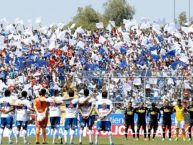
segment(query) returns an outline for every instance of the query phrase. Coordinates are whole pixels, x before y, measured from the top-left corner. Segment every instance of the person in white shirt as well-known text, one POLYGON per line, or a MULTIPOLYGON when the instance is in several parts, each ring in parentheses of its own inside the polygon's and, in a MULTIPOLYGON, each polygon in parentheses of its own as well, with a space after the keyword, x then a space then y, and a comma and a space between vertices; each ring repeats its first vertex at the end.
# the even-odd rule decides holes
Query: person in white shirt
POLYGON ((27 136, 27 130, 28 122, 29 118, 28 113, 29 110, 34 111, 32 108, 32 103, 28 100, 27 99, 27 95, 28 95, 26 91, 22 91, 21 96, 21 98, 17 99, 14 105, 15 107, 16 123, 17 130, 15 131, 16 143, 17 144, 18 144, 18 140, 20 132, 23 136, 23 143, 26 144, 28 143, 26 138, 27 136), (22 127, 22 131, 21 129, 22 127))
MULTIPOLYGON (((64 127, 65 131, 64 129, 64 143, 67 144, 67 137, 68 131, 70 128, 70 144, 73 144, 74 132, 74 131, 77 127, 77 121, 78 123, 77 117, 77 113, 78 109, 77 111, 78 103, 78 99, 73 99, 65 102, 66 109, 66 113, 64 127)), ((73 98, 74 96, 74 90, 69 90, 68 94, 70 98, 73 98)))
POLYGON ((86 99, 78 101, 80 100, 74 98, 72 97, 74 97, 74 90, 70 89, 68 93, 70 98, 73 98, 73 99, 65 102, 66 109, 66 113, 64 127, 65 128, 64 133, 64 143, 67 144, 67 134, 69 129, 70 131, 70 144, 74 144, 73 142, 75 129, 77 129, 78 122, 77 118, 78 108, 78 104, 82 104, 87 101, 90 97, 87 97, 86 99))
MULTIPOLYGON (((49 110, 51 127, 54 129, 53 139, 53 143, 55 143, 55 139, 59 131, 60 119, 61 112, 60 105, 65 101, 66 108, 66 112, 65 127, 64 136, 65 144, 67 144, 67 133, 68 129, 72 129, 70 131, 71 139, 71 143, 73 143, 74 129, 76 129, 77 125, 77 120, 76 116, 77 111, 78 99, 74 99, 74 91, 72 90, 69 91, 69 98, 65 98, 58 96, 58 90, 55 90, 55 97, 49 98, 41 98, 40 101, 43 102, 47 102, 49 106, 49 110)), ((61 143, 62 145, 62 141, 61 139, 61 143)))
POLYGON ((98 140, 99 132, 102 131, 108 131, 109 138, 110 144, 111 145, 113 145, 112 136, 111 127, 111 123, 109 119, 109 116, 113 109, 112 101, 108 99, 107 98, 107 92, 105 91, 103 92, 102 93, 102 99, 99 99, 96 103, 96 111, 98 115, 98 118, 96 126, 96 137, 95 144, 98 145, 98 140))
POLYGON ((50 121, 51 127, 53 134, 53 142, 51 143, 55 144, 56 135, 57 136, 58 136, 60 124, 61 116, 60 118, 61 114, 61 109, 60 105, 64 102, 62 102, 64 98, 60 96, 59 97, 59 92, 58 90, 54 90, 54 96, 52 98, 48 98, 47 100, 49 103, 49 109, 50 121))
MULTIPOLYGON (((92 134, 93 118, 91 116, 92 111, 94 107, 94 101, 92 98, 82 104, 79 104, 79 105, 78 109, 79 107, 80 119, 80 123, 79 138, 79 144, 82 144, 82 139, 83 129, 87 126, 89 130, 89 143, 92 144, 93 144, 92 139, 92 134)), ((80 97, 79 101, 84 101, 89 95, 89 91, 90 90, 86 89, 84 91, 84 96, 82 97, 80 97)))
POLYGON ((13 104, 12 100, 10 96, 11 96, 11 92, 9 90, 5 90, 4 95, 4 97, 0 98, 0 102, 1 110, 0 108, 1 116, 0 131, 0 144, 2 144, 3 133, 6 126, 8 130, 8 144, 12 144, 12 140, 11 139, 12 134, 13 118, 13 114, 11 113, 14 109, 12 105, 13 105, 13 104))

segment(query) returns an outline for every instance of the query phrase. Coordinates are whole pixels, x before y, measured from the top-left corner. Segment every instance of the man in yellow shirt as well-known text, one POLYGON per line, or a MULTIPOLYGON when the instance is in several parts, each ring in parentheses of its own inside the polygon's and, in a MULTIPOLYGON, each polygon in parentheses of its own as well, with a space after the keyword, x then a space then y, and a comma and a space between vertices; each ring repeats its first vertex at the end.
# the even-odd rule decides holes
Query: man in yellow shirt
POLYGON ((179 133, 179 129, 182 129, 182 134, 184 142, 186 139, 185 128, 184 130, 185 120, 184 122, 186 108, 182 106, 182 104, 181 99, 179 99, 177 100, 177 104, 174 108, 174 110, 176 114, 175 122, 176 128, 176 137, 175 141, 179 140, 178 139, 179 133))

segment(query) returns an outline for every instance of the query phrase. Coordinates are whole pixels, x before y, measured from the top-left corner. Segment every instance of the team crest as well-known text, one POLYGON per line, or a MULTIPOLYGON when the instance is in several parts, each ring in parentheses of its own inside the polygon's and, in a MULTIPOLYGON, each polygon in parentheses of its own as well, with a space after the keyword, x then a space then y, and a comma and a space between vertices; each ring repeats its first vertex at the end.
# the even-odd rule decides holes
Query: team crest
POLYGON ((107 108, 107 104, 105 103, 102 104, 102 109, 106 110, 105 109, 107 108))
POLYGON ((70 101, 69 108, 73 108, 73 104, 72 101, 70 101))

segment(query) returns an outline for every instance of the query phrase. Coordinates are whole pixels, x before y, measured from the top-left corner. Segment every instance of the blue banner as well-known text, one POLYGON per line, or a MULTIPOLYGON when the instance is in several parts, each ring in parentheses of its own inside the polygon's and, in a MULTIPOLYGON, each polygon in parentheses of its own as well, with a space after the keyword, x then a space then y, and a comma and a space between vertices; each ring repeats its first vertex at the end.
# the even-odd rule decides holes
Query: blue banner
MULTIPOLYGON (((122 114, 111 114, 110 116, 110 120, 112 124, 112 127, 119 126, 123 125, 124 123, 124 115, 122 114)), ((34 125, 30 125, 28 126, 28 130, 27 132, 28 136, 35 136, 35 127, 34 125)), ((51 136, 53 135, 53 131, 51 129, 49 125, 46 130, 47 136, 51 136)), ((64 127, 62 124, 59 129, 59 135, 62 136, 63 136, 64 132, 64 127)), ((175 120, 175 114, 173 114, 172 117, 172 124, 174 124, 175 120)), ((76 129, 75 132, 75 136, 78 136, 79 132, 79 129, 76 129)), ((135 113, 134 118, 135 125, 137 122, 137 116, 135 113)), ((160 126, 162 123, 162 116, 160 120, 159 121, 160 126)), ((146 120, 148 124, 148 117, 146 117, 146 120)), ((95 126, 94 129, 95 131, 95 126)))
MULTIPOLYGON (((124 124, 124 114, 111 114, 110 117, 111 123, 114 125, 120 125, 124 124)), ((172 114, 171 118, 172 120, 172 124, 176 123, 175 122, 175 114, 172 114)), ((138 118, 136 114, 134 116, 134 121, 136 125, 138 118)), ((162 119, 163 121, 162 117, 162 115, 159 121, 159 124, 162 124, 162 119)), ((149 123, 149 119, 146 115, 146 122, 149 123)))

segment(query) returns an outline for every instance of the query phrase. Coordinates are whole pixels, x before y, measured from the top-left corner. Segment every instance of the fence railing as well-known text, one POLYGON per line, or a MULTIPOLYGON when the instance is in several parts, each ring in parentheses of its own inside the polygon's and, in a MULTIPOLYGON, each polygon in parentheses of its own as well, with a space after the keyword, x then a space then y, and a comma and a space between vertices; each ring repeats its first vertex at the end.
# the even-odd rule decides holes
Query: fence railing
POLYGON ((178 69, 174 70, 170 71, 172 70, 165 70, 167 69, 160 70, 148 69, 142 70, 144 69, 136 69, 138 70, 133 70, 127 71, 121 70, 105 71, 78 71, 74 74, 77 75, 83 75, 84 77, 85 73, 87 77, 87 75, 91 75, 106 76, 110 75, 113 76, 130 76, 147 77, 155 77, 155 76, 161 77, 165 76, 164 77, 170 76, 171 77, 175 76, 178 77, 183 77, 188 75, 189 76, 193 76, 193 69, 191 70, 178 69))
POLYGON ((129 72, 125 73, 121 72, 110 72, 92 71, 86 72, 88 71, 77 72, 74 76, 73 81, 74 85, 78 88, 77 91, 80 92, 84 87, 88 87, 92 91, 96 91, 100 92, 104 89, 108 90, 108 96, 115 102, 125 102, 125 100, 131 100, 137 102, 145 101, 148 102, 159 102, 160 99, 168 99, 172 101, 176 98, 184 98, 184 90, 189 90, 189 97, 191 94, 192 86, 193 82, 192 77, 192 73, 185 75, 184 71, 176 72, 163 71, 161 72, 154 72, 150 70, 140 70, 131 73, 129 72))

